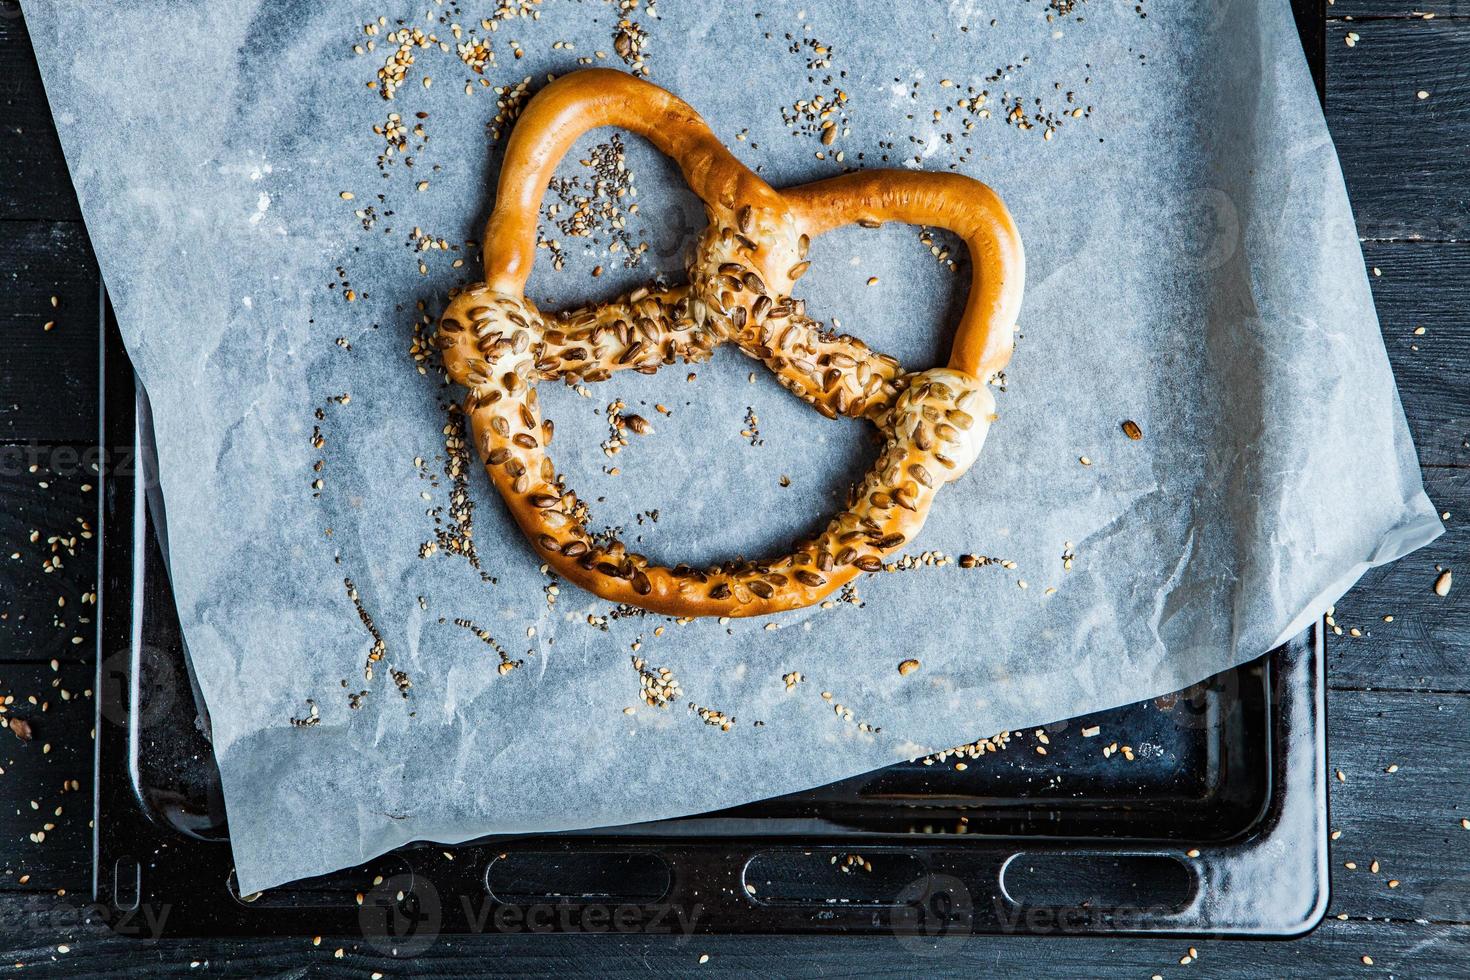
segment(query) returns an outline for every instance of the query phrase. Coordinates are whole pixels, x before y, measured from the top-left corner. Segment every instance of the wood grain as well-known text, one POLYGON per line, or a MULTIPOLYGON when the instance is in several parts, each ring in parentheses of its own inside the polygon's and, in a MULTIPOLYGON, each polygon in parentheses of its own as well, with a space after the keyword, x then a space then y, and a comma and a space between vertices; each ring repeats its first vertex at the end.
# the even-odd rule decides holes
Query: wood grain
POLYGON ((1342 836, 1332 843, 1332 914, 1470 922, 1470 831, 1461 827, 1460 820, 1470 818, 1470 766, 1465 765, 1465 732, 1470 731, 1470 694, 1425 695, 1400 693, 1334 692, 1328 697, 1329 729, 1354 735, 1334 743, 1331 764, 1335 774, 1329 782, 1331 824, 1342 836))
POLYGON ((1333 690, 1378 689, 1470 692, 1470 468, 1431 468, 1425 471, 1425 489, 1437 508, 1450 514, 1443 537, 1405 559, 1370 571, 1336 606, 1334 620, 1344 633, 1328 640, 1328 680, 1333 690), (1449 595, 1441 598, 1433 589, 1440 567, 1451 568, 1460 575, 1449 595))
MULTIPOLYGON (((0 181, 0 221, 21 219, 80 220, 80 212, 45 96, 43 85, 22 17, 16 16, 13 0, 0 5, 0 125, 4 138, 4 179, 0 181)), ((8 233, 0 224, 0 238, 8 233)))
POLYGON ((56 975, 71 978, 147 978, 210 975, 296 977, 310 976, 475 978, 489 974, 601 978, 727 976, 891 978, 909 980, 916 976, 1069 978, 1107 976, 1376 977, 1462 977, 1470 946, 1470 927, 1438 923, 1329 921, 1306 939, 1291 943, 1186 939, 1095 941, 1090 940, 979 937, 919 954, 890 937, 854 937, 835 941, 804 937, 649 937, 618 935, 513 935, 442 939, 418 957, 397 959, 378 953, 358 936, 324 936, 316 947, 306 940, 221 941, 121 939, 100 925, 65 926, 85 916, 86 904, 64 905, 16 896, 0 896, 0 921, 26 923, 60 922, 63 928, 34 926, 20 936, 49 935, 48 940, 0 940, 0 961, 23 964, 20 975, 56 975), (1187 969, 1179 963, 1192 947, 1199 956, 1187 969))
POLYGON ((1382 19, 1424 19, 1425 14, 1432 14, 1434 18, 1470 18, 1470 5, 1463 0, 1376 0, 1336 0, 1329 8, 1332 19, 1366 21, 1382 19))
POLYGON ((74 896, 90 895, 92 730, 94 708, 91 694, 94 672, 90 664, 65 664, 56 669, 44 663, 0 662, 0 698, 6 699, 6 712, 0 718, 0 800, 0 891, 54 892, 61 887, 74 896), (29 741, 23 741, 7 727, 12 718, 29 725, 29 741))
POLYGON ((99 272, 83 225, 69 222, 15 221, 0 224, 0 350, 0 444, 33 441, 95 443, 97 435, 99 368, 99 272), (55 323, 51 330, 44 329, 47 322, 55 323))
POLYGON ((97 565, 96 538, 83 537, 94 529, 97 511, 95 454, 83 448, 24 445, 0 447, 0 571, 0 656, 8 660, 95 663, 95 607, 83 598, 96 587, 97 565))
POLYGON ((1451 378, 1470 378, 1470 242, 1453 244, 1407 243, 1365 243, 1364 252, 1385 343, 1422 464, 1429 465, 1470 465, 1470 384, 1448 383, 1451 378))
POLYGON ((1470 241, 1470 153, 1466 152, 1466 134, 1470 127, 1470 21, 1438 18, 1434 20, 1387 20, 1364 24, 1337 21, 1329 25, 1327 43, 1328 75, 1326 108, 1363 239, 1408 239, 1470 241), (1353 48, 1345 44, 1349 31, 1361 35, 1353 48), (1427 99, 1418 98, 1420 90, 1430 93, 1427 99))

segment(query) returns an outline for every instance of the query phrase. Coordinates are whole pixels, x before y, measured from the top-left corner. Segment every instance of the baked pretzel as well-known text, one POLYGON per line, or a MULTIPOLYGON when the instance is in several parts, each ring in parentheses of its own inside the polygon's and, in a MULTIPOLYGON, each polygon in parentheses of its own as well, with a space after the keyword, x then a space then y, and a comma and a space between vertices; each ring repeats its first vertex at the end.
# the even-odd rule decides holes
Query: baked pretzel
POLYGON ((974 461, 995 414, 988 383, 1010 358, 1023 285, 1024 257, 1017 230, 1001 200, 986 185, 957 174, 892 171, 856 172, 782 191, 774 190, 732 156, 689 105, 655 85, 616 71, 594 68, 560 77, 529 101, 511 136, 484 240, 485 282, 456 292, 440 322, 436 340, 450 378, 470 389, 464 407, 490 477, 534 549, 556 573, 605 599, 673 616, 755 616, 808 606, 865 572, 872 572, 919 532, 940 485, 958 479, 974 461), (824 530, 780 557, 725 562, 713 568, 660 567, 616 541, 592 538, 575 493, 565 487, 547 452, 554 426, 538 412, 537 381, 598 382, 623 369, 651 374, 664 364, 704 361, 726 340, 770 367, 782 384, 830 419, 842 415, 869 419, 884 433, 884 447, 875 466, 824 530), (523 293, 533 263, 540 202, 559 161, 582 133, 614 125, 642 135, 675 161, 708 210, 708 224, 690 265, 688 285, 667 289, 639 289, 608 303, 544 315, 523 293), (972 257, 973 279, 947 367, 909 373, 856 338, 827 332, 790 293, 805 269, 812 238, 852 222, 873 226, 886 220, 945 227, 963 238, 972 257))

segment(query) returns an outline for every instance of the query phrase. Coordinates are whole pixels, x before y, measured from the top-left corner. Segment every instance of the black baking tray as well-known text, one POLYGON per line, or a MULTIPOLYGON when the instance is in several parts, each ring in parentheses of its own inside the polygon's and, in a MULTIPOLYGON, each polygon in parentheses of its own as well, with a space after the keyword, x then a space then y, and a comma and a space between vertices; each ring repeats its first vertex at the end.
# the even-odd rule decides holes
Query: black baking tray
MULTIPOLYGON (((146 939, 173 936, 354 935, 385 954, 412 955, 442 936, 487 932, 566 932, 887 934, 921 952, 971 934, 1295 936, 1319 923, 1328 901, 1324 632, 1319 625, 1263 657, 1177 694, 1049 726, 1043 757, 1034 730, 1002 751, 934 764, 908 763, 805 792, 702 816, 589 832, 407 846, 364 866, 244 897, 234 887, 228 828, 204 710, 190 676, 160 542, 162 505, 151 479, 147 411, 106 303, 102 440, 107 467, 102 478, 93 900, 117 933, 146 939), (1102 743, 1131 746, 1135 758, 1101 753, 1102 743)), ((1292 0, 1320 94, 1324 53, 1324 0, 1292 0)))
POLYGON ((190 675, 162 550, 145 399, 136 386, 109 309, 105 332, 103 476, 95 837, 95 899, 124 934, 214 936, 356 934, 399 954, 442 934, 521 930, 755 933, 890 933, 912 943, 974 933, 1295 935, 1314 927, 1327 905, 1323 632, 1317 627, 1266 656, 1175 695, 1048 726, 978 758, 906 763, 813 790, 711 814, 610 830, 404 847, 364 866, 242 898, 234 889, 227 823, 204 710, 190 675))

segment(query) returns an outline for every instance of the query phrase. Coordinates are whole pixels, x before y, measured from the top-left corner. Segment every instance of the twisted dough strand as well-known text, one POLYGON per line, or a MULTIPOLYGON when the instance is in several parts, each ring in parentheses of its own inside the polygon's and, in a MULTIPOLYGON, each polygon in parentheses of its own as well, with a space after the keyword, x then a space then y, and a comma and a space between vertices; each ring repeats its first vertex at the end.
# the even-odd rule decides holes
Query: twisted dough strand
POLYGON ((470 389, 464 406, 491 479, 532 546, 561 576, 606 599, 676 616, 755 616, 812 605, 864 572, 873 571, 919 532, 939 487, 960 477, 976 459, 995 411, 987 382, 1009 357, 1025 264, 1018 235, 1000 200, 985 185, 957 175, 880 171, 855 173, 778 193, 733 158, 688 105, 660 88, 612 70, 590 70, 559 78, 530 102, 512 137, 486 236, 485 282, 453 295, 436 340, 451 378, 470 389), (773 559, 729 561, 706 569, 658 566, 614 540, 593 537, 586 528, 586 509, 557 473, 547 450, 555 430, 540 414, 536 381, 597 382, 622 369, 651 373, 667 363, 703 361, 726 340, 768 365, 783 385, 828 417, 844 414, 874 421, 885 439, 878 460, 845 508, 819 533, 773 559), (583 131, 616 124, 646 136, 677 162, 707 207, 709 223, 691 262, 688 286, 633 292, 612 302, 546 317, 524 296, 541 197, 556 163, 583 131), (965 239, 976 265, 970 296, 956 334, 949 366, 910 374, 854 337, 827 333, 790 291, 806 269, 810 238, 845 223, 898 220, 951 228, 965 239))

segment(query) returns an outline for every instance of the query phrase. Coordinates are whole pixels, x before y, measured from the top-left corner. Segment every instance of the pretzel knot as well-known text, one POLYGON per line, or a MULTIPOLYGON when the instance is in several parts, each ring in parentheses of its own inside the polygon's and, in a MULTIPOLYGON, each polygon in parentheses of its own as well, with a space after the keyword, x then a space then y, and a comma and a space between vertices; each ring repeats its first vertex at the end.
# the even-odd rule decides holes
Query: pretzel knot
POLYGON ((1020 239, 1004 205, 986 185, 956 174, 865 170, 777 192, 736 160, 687 104, 650 83, 610 70, 594 69, 566 75, 547 86, 526 106, 508 146, 496 203, 485 233, 485 281, 453 295, 435 338, 450 377, 470 390, 464 406, 489 475, 532 546, 559 575, 608 600, 676 616, 755 616, 811 605, 862 573, 882 570, 884 559, 916 536, 940 487, 961 477, 977 457, 995 412, 988 383, 1010 358, 1025 268, 1020 239), (599 382, 624 369, 652 375, 664 364, 703 362, 726 340, 767 365, 782 384, 830 419, 842 415, 870 419, 881 431, 884 445, 876 464, 824 530, 783 556, 704 568, 660 566, 585 528, 585 509, 562 481, 547 451, 554 426, 539 415, 538 381, 599 382), (580 134, 613 124, 643 135, 676 162, 708 210, 708 225, 692 260, 686 287, 639 289, 613 302, 545 315, 523 294, 535 253, 535 230, 542 195, 558 162, 580 134), (913 373, 852 337, 827 332, 790 292, 806 268, 810 239, 844 224, 876 225, 886 220, 946 227, 966 240, 975 272, 948 366, 913 373))

